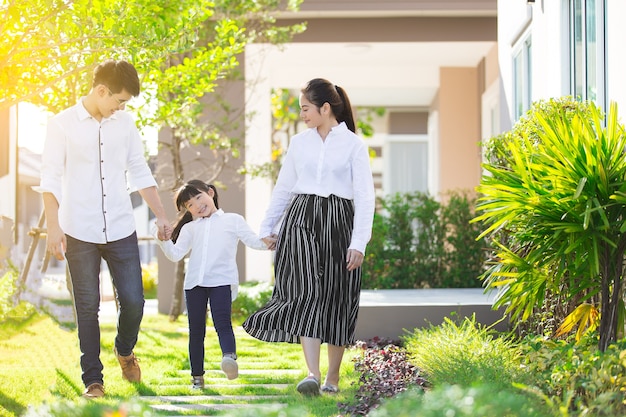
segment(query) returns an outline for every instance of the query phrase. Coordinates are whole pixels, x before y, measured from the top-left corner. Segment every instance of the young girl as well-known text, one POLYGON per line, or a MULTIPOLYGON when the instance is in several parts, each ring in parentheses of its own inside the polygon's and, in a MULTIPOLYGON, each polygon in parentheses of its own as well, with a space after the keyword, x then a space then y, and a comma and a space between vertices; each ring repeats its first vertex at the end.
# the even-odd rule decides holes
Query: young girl
POLYGON ((209 303, 213 321, 219 340, 222 353, 221 369, 230 380, 238 377, 238 370, 235 339, 231 321, 231 303, 236 297, 238 285, 238 272, 236 262, 236 252, 239 239, 249 247, 256 249, 268 249, 266 245, 252 230, 241 215, 233 213, 226 213, 219 208, 216 188, 199 180, 192 180, 181 187, 176 193, 175 202, 177 209, 185 212, 172 231, 171 241, 156 240, 166 256, 173 261, 180 261, 191 251, 186 271, 184 284, 189 326, 189 355, 193 389, 204 389, 204 341, 206 330, 207 302, 209 303))

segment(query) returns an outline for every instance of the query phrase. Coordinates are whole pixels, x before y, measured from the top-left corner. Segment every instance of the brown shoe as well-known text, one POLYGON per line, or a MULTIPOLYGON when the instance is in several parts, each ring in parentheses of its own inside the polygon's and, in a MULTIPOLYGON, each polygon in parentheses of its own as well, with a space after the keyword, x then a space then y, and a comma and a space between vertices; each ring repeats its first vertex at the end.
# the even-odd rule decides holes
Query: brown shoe
POLYGON ((129 356, 122 356, 118 353, 116 348, 114 348, 114 352, 120 364, 122 370, 123 378, 130 382, 140 382, 141 378, 141 371, 138 362, 138 360, 132 352, 129 356))
POLYGON ((91 383, 86 389, 82 395, 82 397, 90 399, 99 398, 103 397, 105 393, 104 388, 104 386, 100 383, 91 383))

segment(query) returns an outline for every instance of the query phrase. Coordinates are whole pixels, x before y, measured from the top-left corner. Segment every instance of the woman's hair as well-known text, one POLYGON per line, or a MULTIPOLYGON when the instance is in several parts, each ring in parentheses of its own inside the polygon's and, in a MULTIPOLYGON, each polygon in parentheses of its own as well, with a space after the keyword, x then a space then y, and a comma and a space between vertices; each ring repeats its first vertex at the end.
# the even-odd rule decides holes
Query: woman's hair
POLYGON ((306 98, 306 99, 319 108, 325 103, 329 103, 331 110, 338 122, 345 122, 349 130, 356 132, 355 127, 355 123, 351 105, 348 97, 344 89, 331 83, 330 81, 320 78, 310 80, 300 91, 306 98))
POLYGON ((209 189, 213 190, 213 200, 216 208, 219 208, 217 190, 214 185, 204 183, 203 181, 194 179, 187 182, 176 191, 175 198, 175 204, 178 211, 183 213, 179 218, 174 227, 171 237, 172 241, 175 243, 180 233, 180 231, 185 224, 193 220, 191 213, 185 209, 185 204, 195 196, 203 192, 208 193, 209 189))

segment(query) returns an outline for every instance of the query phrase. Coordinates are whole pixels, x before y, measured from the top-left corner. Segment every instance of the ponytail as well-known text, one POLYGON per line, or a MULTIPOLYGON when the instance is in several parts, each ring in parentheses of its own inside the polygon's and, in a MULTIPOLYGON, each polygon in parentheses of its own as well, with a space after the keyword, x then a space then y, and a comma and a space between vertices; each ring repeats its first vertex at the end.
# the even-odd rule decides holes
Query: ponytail
POLYGON ((179 219, 175 225, 171 235, 171 239, 174 244, 177 240, 181 230, 183 226, 193 220, 191 213, 189 211, 185 211, 184 213, 179 219))
POLYGON ((344 121, 349 129, 354 133, 356 133, 356 128, 353 114, 350 101, 345 90, 341 87, 335 85, 336 90, 340 97, 343 102, 343 113, 337 116, 338 121, 344 121))
POLYGON ((317 78, 309 81, 301 90, 301 93, 313 104, 318 107, 322 107, 324 103, 329 103, 332 112, 338 122, 345 122, 348 129, 356 133, 355 121, 350 101, 344 89, 331 83, 327 80, 321 78, 317 78))

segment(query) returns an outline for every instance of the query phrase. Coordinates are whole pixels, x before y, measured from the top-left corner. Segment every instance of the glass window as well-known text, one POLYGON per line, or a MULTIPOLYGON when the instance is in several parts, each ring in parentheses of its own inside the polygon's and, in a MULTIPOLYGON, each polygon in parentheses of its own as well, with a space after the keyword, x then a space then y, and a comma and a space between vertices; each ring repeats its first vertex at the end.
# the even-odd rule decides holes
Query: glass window
POLYGON ((570 0, 570 44, 571 94, 581 100, 592 100, 602 107, 606 107, 606 97, 605 70, 606 66, 605 55, 605 0, 570 0))
POLYGON ((428 192, 428 142, 417 139, 411 140, 394 140, 393 135, 391 135, 388 142, 387 169, 384 174, 389 176, 388 188, 384 191, 389 194, 398 193, 405 193, 418 191, 423 192, 428 192))
POLYGON ((514 49, 513 66, 513 76, 514 112, 513 116, 514 120, 518 120, 530 108, 531 100, 531 60, 532 46, 529 35, 514 49))

